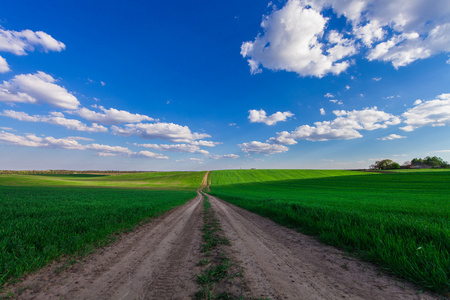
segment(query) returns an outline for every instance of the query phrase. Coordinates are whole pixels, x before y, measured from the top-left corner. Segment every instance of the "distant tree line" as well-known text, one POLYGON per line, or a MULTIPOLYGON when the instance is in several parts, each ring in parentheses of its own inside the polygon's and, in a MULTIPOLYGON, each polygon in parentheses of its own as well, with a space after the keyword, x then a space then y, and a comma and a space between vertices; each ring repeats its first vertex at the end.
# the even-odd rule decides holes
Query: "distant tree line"
POLYGON ((410 169, 433 168, 450 168, 449 163, 445 161, 440 157, 435 156, 433 157, 428 156, 424 158, 415 158, 410 161, 407 161, 400 166, 397 162, 392 161, 391 159, 384 159, 376 162, 370 166, 370 169, 375 170, 383 170, 406 169, 410 169))
POLYGON ((0 174, 6 174, 29 175, 48 175, 52 174, 57 175, 61 175, 84 174, 111 174, 109 175, 118 174, 137 173, 148 172, 153 172, 151 171, 125 171, 107 170, 103 171, 97 170, 85 170, 81 171, 67 170, 25 170, 21 171, 13 170, 0 170, 0 174))

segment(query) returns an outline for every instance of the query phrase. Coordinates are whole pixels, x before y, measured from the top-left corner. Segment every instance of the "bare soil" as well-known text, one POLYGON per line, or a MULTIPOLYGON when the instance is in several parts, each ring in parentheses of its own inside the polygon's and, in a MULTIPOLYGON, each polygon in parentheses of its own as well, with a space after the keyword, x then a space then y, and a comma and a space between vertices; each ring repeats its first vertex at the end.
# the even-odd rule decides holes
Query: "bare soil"
MULTIPOLYGON (((34 274, 30 275, 21 282, 6 288, 14 292, 16 298, 25 299, 191 299, 200 288, 195 280, 200 271, 198 264, 201 259, 202 194, 196 198, 130 233, 124 234, 111 245, 98 250, 86 258, 61 272, 55 272, 61 265, 56 263, 34 274)), ((232 241, 230 258, 244 268, 245 294, 254 298, 289 299, 440 299, 431 294, 419 292, 419 288, 387 275, 371 264, 363 262, 333 247, 324 245, 312 238, 278 225, 271 221, 215 198, 211 196, 210 200, 226 236, 232 241)))

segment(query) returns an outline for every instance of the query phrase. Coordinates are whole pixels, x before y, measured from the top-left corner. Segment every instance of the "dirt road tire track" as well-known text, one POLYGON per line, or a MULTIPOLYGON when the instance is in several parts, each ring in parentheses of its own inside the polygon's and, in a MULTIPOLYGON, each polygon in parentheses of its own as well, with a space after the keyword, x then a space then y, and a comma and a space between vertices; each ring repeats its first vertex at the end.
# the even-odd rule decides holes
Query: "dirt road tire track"
POLYGON ((29 276, 20 286, 29 287, 17 296, 21 299, 190 299, 199 288, 194 279, 198 270, 196 266, 200 258, 201 232, 201 205, 203 197, 199 195, 194 199, 132 232, 121 237, 113 244, 98 251, 81 263, 60 273, 56 273, 54 266, 29 276))
POLYGON ((412 285, 401 282, 385 274, 380 274, 379 270, 373 265, 352 257, 333 247, 322 244, 314 239, 287 228, 281 226, 268 219, 264 218, 226 202, 210 196, 210 201, 225 232, 232 243, 233 252, 236 260, 241 262, 241 266, 245 269, 244 275, 250 292, 250 296, 259 298, 286 299, 437 299, 433 295, 419 292, 418 288, 412 285))

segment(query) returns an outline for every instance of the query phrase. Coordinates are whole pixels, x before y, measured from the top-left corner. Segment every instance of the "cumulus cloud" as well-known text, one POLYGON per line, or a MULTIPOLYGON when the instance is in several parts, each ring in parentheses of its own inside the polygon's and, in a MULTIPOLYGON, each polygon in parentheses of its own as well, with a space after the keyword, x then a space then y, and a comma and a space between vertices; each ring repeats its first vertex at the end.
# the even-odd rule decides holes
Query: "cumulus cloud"
POLYGON ((50 35, 44 32, 40 31, 34 32, 30 30, 14 31, 0 29, 0 51, 10 52, 16 55, 26 55, 26 52, 32 52, 37 48, 45 52, 54 51, 60 52, 65 49, 65 44, 55 39, 50 35))
POLYGON ((382 79, 382 77, 374 77, 373 80, 378 82, 379 81, 383 80, 382 79))
POLYGON ((268 140, 267 141, 268 143, 284 145, 290 145, 297 144, 297 141, 293 138, 292 137, 290 133, 286 131, 281 132, 277 133, 277 137, 272 137, 268 140))
POLYGON ((97 151, 97 155, 102 156, 112 156, 123 155, 133 157, 141 157, 159 159, 168 159, 168 157, 163 155, 146 151, 134 152, 125 147, 105 145, 95 143, 86 145, 80 144, 77 140, 77 138, 71 137, 57 139, 53 137, 39 137, 33 134, 17 135, 2 131, 0 133, 0 142, 3 143, 16 146, 36 147, 60 149, 83 150, 90 150, 97 151))
POLYGON ((324 97, 328 98, 332 98, 336 97, 332 94, 328 92, 328 93, 325 94, 324 97))
POLYGON ((166 144, 139 144, 135 143, 134 145, 137 146, 144 147, 160 151, 180 152, 185 153, 198 153, 206 155, 210 153, 209 152, 200 148, 199 146, 190 144, 174 144, 170 145, 166 144))
POLYGON ((269 154, 280 153, 288 151, 288 147, 285 146, 280 144, 276 144, 264 143, 256 141, 251 141, 253 142, 239 144, 238 146, 240 147, 242 151, 246 153, 257 154, 269 154))
POLYGON ((101 125, 94 123, 90 126, 83 123, 78 120, 72 119, 66 119, 62 113, 58 112, 52 112, 49 116, 45 116, 35 115, 32 116, 24 112, 20 112, 11 110, 3 110, 0 114, 2 116, 9 117, 20 121, 37 122, 43 122, 62 126, 70 130, 73 130, 89 132, 107 132, 108 130, 107 128, 101 125))
POLYGON ((339 74, 347 69, 351 64, 351 57, 360 51, 369 61, 376 60, 389 62, 396 68, 405 66, 419 59, 424 59, 436 54, 450 52, 450 7, 447 0, 435 0, 432 6, 427 0, 351 0, 347 1, 333 0, 288 0, 282 8, 276 9, 264 17, 261 24, 262 32, 252 41, 244 42, 241 47, 241 55, 248 58, 250 69, 253 74, 262 72, 262 67, 273 70, 283 70, 295 72, 302 76, 315 76, 320 77, 330 74, 339 74), (346 21, 346 27, 329 29, 330 18, 343 17, 346 21), (330 15, 328 11, 333 11, 335 15, 330 15))
POLYGON ((76 114, 83 118, 92 122, 109 125, 116 125, 126 123, 136 123, 144 121, 159 121, 145 115, 135 114, 122 110, 118 110, 113 108, 107 109, 102 106, 97 106, 95 105, 92 107, 100 109, 103 112, 98 112, 90 110, 84 107, 67 113, 76 114))
POLYGON ((401 136, 396 134, 392 134, 390 135, 385 137, 379 138, 377 139, 380 140, 390 140, 399 139, 406 138, 405 136, 401 136))
POLYGON ((205 133, 201 133, 191 132, 188 126, 183 126, 176 124, 172 123, 168 123, 160 122, 162 123, 147 124, 143 123, 131 124, 127 124, 122 127, 116 126, 111 127, 115 135, 130 136, 135 135, 141 138, 146 139, 155 139, 168 140, 175 143, 190 143, 196 140, 212 137, 205 133))
POLYGON ((270 126, 275 124, 278 122, 288 120, 286 119, 295 115, 289 111, 283 112, 277 112, 269 116, 267 116, 265 111, 261 109, 259 110, 249 110, 249 114, 248 119, 249 119, 251 123, 263 123, 270 126))
POLYGON ((298 127, 290 133, 286 132, 277 133, 277 137, 268 140, 272 142, 277 141, 283 144, 292 144, 293 140, 325 141, 330 140, 343 140, 361 138, 362 136, 358 130, 373 130, 387 127, 392 125, 396 125, 401 122, 400 118, 391 114, 378 110, 377 107, 373 107, 360 110, 347 111, 343 110, 336 110, 332 112, 338 117, 331 121, 315 122, 314 126, 304 125, 298 127), (287 141, 287 143, 283 143, 283 141, 287 141))
POLYGON ((428 101, 415 101, 415 107, 409 109, 404 113, 402 115, 407 126, 401 128, 402 130, 410 132, 420 127, 427 126, 443 126, 450 125, 450 94, 441 94, 436 99, 428 101))
POLYGON ((0 73, 5 73, 10 71, 10 68, 8 64, 5 59, 1 56, 0 57, 0 73))
POLYGON ((327 20, 319 11, 307 6, 299 0, 289 0, 284 7, 278 10, 274 10, 271 14, 264 17, 261 26, 264 32, 258 35, 254 41, 244 42, 241 47, 241 56, 248 57, 248 61, 252 74, 261 73, 260 66, 273 70, 281 70, 292 71, 304 76, 314 76, 321 77, 329 73, 338 74, 350 67, 350 62, 343 59, 355 53, 356 49, 353 41, 344 37, 340 32, 330 31, 326 36, 325 31, 327 20), (324 40, 326 45, 320 40, 324 40))
POLYGON ((320 108, 320 113, 321 115, 325 115, 326 113, 324 109, 325 108, 320 108))
POLYGON ((11 80, 3 82, 0 86, 0 101, 11 103, 17 102, 24 103, 47 103, 56 107, 68 109, 77 109, 80 103, 75 96, 70 93, 63 87, 56 84, 56 80, 50 75, 40 71, 34 74, 23 74, 14 76, 11 80))

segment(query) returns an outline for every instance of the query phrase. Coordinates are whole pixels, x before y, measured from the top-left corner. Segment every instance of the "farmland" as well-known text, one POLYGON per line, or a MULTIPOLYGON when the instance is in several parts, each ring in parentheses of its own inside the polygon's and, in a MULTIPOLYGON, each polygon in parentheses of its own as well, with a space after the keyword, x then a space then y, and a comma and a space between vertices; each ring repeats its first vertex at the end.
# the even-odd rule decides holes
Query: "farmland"
POLYGON ((4 185, 11 186, 67 186, 90 187, 105 187, 128 188, 163 189, 179 189, 194 190, 198 188, 205 173, 206 172, 147 172, 143 173, 136 173, 116 175, 69 174, 67 175, 53 175, 49 174, 41 175, 27 175, 5 174, 0 175, 0 186, 4 185))
POLYGON ((279 223, 319 237, 322 241, 342 248, 377 264, 399 276, 417 283, 421 286, 444 294, 450 291, 450 172, 404 172, 388 174, 379 174, 344 171, 316 171, 294 170, 290 171, 274 170, 244 170, 242 171, 214 171, 211 176, 211 194, 246 209, 270 218, 279 223))
POLYGON ((158 173, 154 172, 111 176, 79 175, 58 175, 50 176, 28 175, 0 175, 0 182, 0 229, 0 287, 10 278, 19 278, 22 274, 35 270, 60 257, 91 252, 94 248, 108 243, 115 234, 126 230, 130 230, 143 221, 149 220, 185 203, 196 195, 195 190, 199 187, 205 172, 170 172, 158 173))

